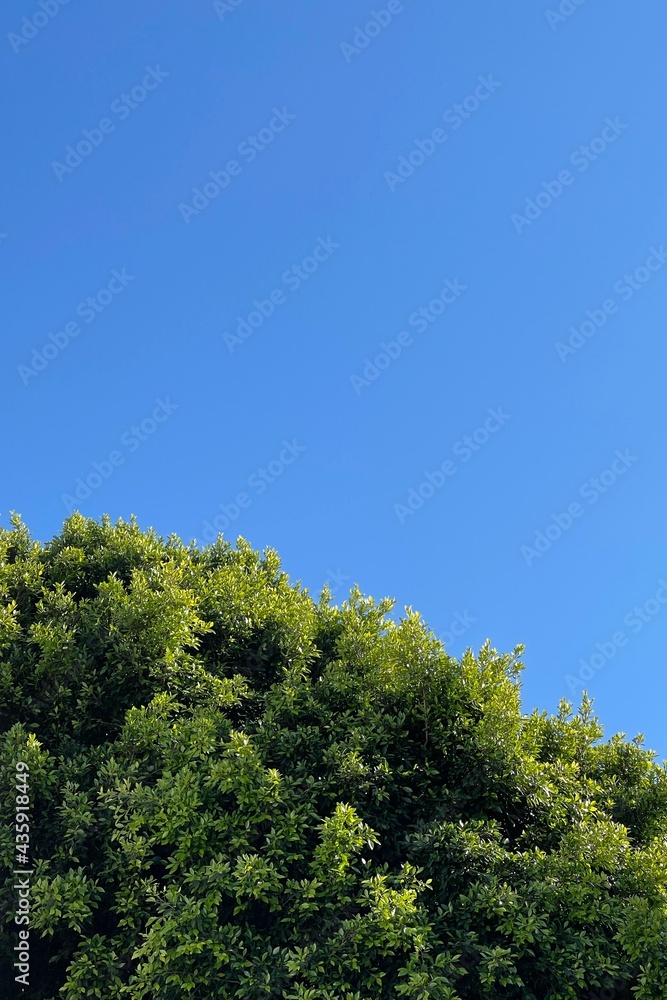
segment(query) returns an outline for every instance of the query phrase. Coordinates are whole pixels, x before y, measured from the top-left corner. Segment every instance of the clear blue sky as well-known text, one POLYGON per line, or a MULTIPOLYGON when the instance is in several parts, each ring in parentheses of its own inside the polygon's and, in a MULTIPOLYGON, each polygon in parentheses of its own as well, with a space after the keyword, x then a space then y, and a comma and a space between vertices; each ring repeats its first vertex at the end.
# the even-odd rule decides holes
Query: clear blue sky
POLYGON ((587 686, 608 732, 645 733, 648 745, 667 756, 665 724, 667 613, 665 389, 667 317, 666 133, 663 54, 667 15, 663 2, 529 3, 338 0, 334 3, 184 0, 106 5, 9 0, 1 13, 4 166, 0 214, 5 326, 1 387, 5 415, 1 523, 16 508, 40 540, 50 539, 74 504, 87 516, 137 517, 142 526, 200 541, 226 523, 226 536, 277 548, 291 577, 317 594, 328 577, 340 601, 351 584, 417 609, 455 655, 490 638, 501 651, 525 643, 524 707, 552 709, 587 686))

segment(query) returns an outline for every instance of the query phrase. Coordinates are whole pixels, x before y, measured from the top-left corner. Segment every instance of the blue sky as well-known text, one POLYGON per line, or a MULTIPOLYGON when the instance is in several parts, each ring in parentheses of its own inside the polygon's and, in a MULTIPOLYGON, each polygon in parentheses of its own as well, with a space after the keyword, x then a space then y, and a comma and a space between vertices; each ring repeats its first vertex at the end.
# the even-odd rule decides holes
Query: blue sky
POLYGON ((88 516, 138 517, 140 525, 202 542, 216 531, 278 549, 288 574, 317 594, 327 578, 339 602, 352 584, 418 610, 455 656, 488 638, 501 651, 525 643, 524 707, 555 710, 560 698, 590 691, 607 732, 642 733, 663 758, 667 753, 664 719, 667 610, 664 383, 666 370, 667 240, 665 189, 664 41, 667 13, 659 1, 448 5, 429 0, 338 0, 334 3, 182 0, 107 5, 9 0, 3 7, 0 55, 5 156, 0 215, 5 324, 1 386, 6 422, 1 524, 15 508, 42 541, 53 537, 74 505, 88 516))

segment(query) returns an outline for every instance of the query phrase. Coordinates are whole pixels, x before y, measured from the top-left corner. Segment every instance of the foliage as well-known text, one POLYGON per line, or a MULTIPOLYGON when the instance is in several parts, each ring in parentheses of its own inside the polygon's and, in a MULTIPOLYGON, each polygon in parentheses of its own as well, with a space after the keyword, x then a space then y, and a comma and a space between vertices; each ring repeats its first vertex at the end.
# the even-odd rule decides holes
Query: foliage
MULTIPOLYGON (((563 701, 557 715, 521 713, 519 649, 502 656, 488 645, 455 661, 412 610, 395 622, 390 601, 375 602, 354 589, 340 608, 289 583, 273 550, 257 554, 240 538, 235 548, 222 539, 202 550, 127 523, 93 522, 75 513, 50 544, 35 543, 18 517, 0 535, 0 748, 2 763, 0 849, 8 872, 14 868, 15 763, 29 765, 31 839, 30 994, 38 1000, 227 998, 305 1000, 580 1000, 590 997, 645 1000, 667 999, 667 772, 641 744, 618 735, 606 742, 587 698, 576 713, 563 701)), ((15 890, 9 873, 0 891, 2 981, 13 982, 15 890)))

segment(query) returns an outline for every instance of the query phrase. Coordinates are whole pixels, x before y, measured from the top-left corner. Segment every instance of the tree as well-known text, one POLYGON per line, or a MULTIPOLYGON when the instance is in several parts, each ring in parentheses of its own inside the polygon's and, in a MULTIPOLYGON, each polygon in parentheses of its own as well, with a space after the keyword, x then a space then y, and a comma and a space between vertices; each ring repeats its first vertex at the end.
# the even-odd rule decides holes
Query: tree
POLYGON ((259 555, 242 539, 198 548, 121 521, 97 523, 74 513, 50 544, 34 542, 18 516, 0 535, 0 723, 3 785, 0 847, 8 873, 1 891, 0 961, 8 995, 22 995, 13 965, 25 944, 16 922, 18 860, 31 868, 29 906, 30 995, 38 1000, 99 998, 347 1000, 400 997, 416 1000, 658 1000, 667 995, 667 772, 641 742, 618 735, 606 741, 586 697, 577 712, 564 701, 556 715, 521 713, 519 648, 503 655, 487 644, 455 661, 411 609, 395 621, 390 600, 374 601, 355 589, 339 608, 326 589, 318 601, 289 581, 272 549, 259 555), (18 859, 14 816, 29 816, 29 848, 18 859), (17 806, 16 775, 22 775, 29 803, 17 806))

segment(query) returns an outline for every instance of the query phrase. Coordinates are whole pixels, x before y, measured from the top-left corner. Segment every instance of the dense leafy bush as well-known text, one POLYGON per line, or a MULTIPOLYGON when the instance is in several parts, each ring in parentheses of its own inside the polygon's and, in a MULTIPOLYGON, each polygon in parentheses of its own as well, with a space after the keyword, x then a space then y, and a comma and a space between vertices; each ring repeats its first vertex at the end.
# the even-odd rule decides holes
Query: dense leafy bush
POLYGON ((0 536, 0 723, 3 783, 0 847, 8 872, 1 893, 0 973, 12 996, 15 901, 15 762, 29 767, 32 882, 30 902, 30 994, 32 998, 285 998, 289 1000, 355 1000, 396 997, 417 1000, 576 1000, 589 997, 667 999, 667 773, 640 744, 619 736, 605 742, 587 699, 575 715, 565 702, 556 716, 521 714, 519 650, 503 656, 488 646, 454 661, 414 613, 393 621, 391 601, 374 602, 354 590, 340 609, 290 584, 272 550, 259 555, 240 539, 235 549, 222 540, 204 550, 139 530, 135 523, 97 523, 74 514, 51 544, 36 544, 18 518, 0 536))

